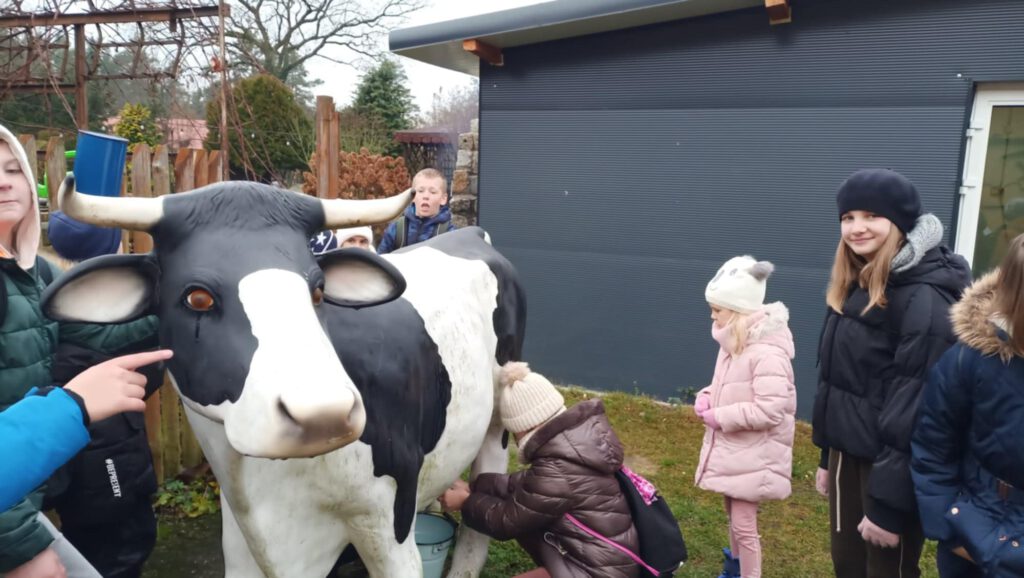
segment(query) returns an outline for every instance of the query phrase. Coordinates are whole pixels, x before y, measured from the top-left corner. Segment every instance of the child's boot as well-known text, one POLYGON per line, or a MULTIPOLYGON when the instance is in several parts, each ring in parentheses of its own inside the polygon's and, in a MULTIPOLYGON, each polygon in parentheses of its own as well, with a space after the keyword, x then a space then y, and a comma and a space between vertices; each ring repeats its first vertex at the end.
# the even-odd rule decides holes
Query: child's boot
POLYGON ((723 549, 723 571, 717 578, 741 578, 740 567, 740 562, 738 558, 734 558, 729 547, 727 547, 723 549))

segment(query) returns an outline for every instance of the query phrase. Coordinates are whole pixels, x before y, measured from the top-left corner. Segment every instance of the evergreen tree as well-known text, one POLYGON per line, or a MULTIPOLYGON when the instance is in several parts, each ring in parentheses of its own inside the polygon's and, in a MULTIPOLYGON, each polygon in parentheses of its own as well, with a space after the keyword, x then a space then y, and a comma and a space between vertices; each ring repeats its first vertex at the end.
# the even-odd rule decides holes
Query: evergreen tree
MULTIPOLYGON (((229 99, 227 129, 229 140, 231 169, 235 175, 266 181, 281 180, 285 171, 307 168, 309 159, 315 147, 315 137, 312 120, 298 103, 292 90, 276 77, 262 74, 236 81, 231 88, 229 99)), ((220 149, 220 102, 212 98, 207 104, 208 148, 220 149)))
POLYGON ((119 114, 119 120, 113 131, 116 135, 129 140, 131 150, 139 143, 145 143, 151 147, 157 144, 162 140, 162 136, 149 108, 144 105, 138 104, 126 103, 122 108, 119 114))
POLYGON ((405 72, 399 64, 391 60, 384 60, 375 68, 365 74, 356 90, 355 98, 352 107, 355 112, 367 119, 378 121, 385 133, 386 141, 391 144, 386 152, 390 154, 398 154, 401 148, 393 140, 394 132, 412 128, 417 110, 407 85, 408 81, 405 72))

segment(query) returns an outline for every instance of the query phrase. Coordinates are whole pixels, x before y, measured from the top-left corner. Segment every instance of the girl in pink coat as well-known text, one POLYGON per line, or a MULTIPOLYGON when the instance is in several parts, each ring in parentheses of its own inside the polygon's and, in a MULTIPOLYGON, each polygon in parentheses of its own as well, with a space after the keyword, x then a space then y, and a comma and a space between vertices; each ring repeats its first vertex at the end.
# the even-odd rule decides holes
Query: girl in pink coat
POLYGON ((758 505, 760 501, 787 498, 791 491, 791 472, 796 403, 793 369, 794 343, 788 324, 788 309, 781 303, 764 304, 766 281, 773 269, 772 263, 743 256, 727 260, 707 286, 705 295, 711 309, 712 336, 721 345, 711 385, 698 392, 694 410, 707 425, 695 481, 700 488, 722 493, 729 522, 730 549, 725 550, 725 566, 719 578, 761 578, 761 553, 757 522, 758 505))

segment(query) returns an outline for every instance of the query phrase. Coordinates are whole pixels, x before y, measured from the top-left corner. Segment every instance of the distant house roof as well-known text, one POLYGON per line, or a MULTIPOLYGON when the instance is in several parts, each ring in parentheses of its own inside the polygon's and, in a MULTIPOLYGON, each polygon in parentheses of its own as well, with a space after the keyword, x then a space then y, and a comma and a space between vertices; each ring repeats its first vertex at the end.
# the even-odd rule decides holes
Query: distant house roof
POLYGON ((394 139, 398 142, 406 144, 455 144, 458 135, 452 132, 439 128, 424 128, 399 131, 394 132, 394 139))
MULTIPOLYGON (((206 139, 209 131, 205 119, 177 118, 157 119, 156 122, 163 132, 165 142, 170 150, 178 150, 182 148, 203 148, 203 143, 206 139)), ((120 116, 113 116, 106 119, 102 124, 106 130, 112 131, 120 120, 120 116)))
POLYGON ((764 5, 764 0, 555 0, 546 3, 426 25, 393 30, 389 37, 390 51, 401 55, 452 70, 477 76, 479 72, 479 57, 463 50, 462 40, 476 39, 501 49, 688 18, 764 5))

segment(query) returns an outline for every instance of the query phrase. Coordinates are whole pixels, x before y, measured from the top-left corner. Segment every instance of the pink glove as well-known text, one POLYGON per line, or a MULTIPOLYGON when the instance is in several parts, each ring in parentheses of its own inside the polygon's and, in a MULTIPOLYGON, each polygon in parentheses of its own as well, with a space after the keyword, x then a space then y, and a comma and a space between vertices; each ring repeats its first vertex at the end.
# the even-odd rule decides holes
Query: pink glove
POLYGON ((720 430, 721 426, 715 417, 715 411, 709 408, 700 415, 707 427, 713 430, 720 430))
POLYGON ((878 526, 874 523, 865 515, 857 528, 861 535, 863 540, 876 546, 883 548, 894 548, 898 546, 900 541, 900 535, 888 531, 878 526))
POLYGON ((700 417, 710 408, 710 396, 707 394, 699 394, 696 399, 694 405, 694 410, 696 415, 700 417))

